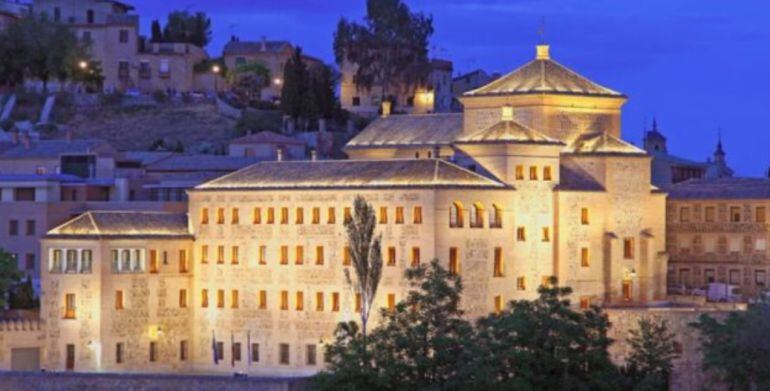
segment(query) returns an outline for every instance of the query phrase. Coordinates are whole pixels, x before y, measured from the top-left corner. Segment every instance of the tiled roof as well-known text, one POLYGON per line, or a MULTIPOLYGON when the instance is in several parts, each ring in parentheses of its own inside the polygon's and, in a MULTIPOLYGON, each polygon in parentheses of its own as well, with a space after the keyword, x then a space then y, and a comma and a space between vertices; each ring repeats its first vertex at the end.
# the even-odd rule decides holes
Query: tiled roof
POLYGON ((642 156, 647 155, 645 151, 633 145, 611 135, 605 132, 596 132, 592 133, 586 133, 579 136, 564 150, 564 153, 585 154, 620 155, 638 155, 642 156))
POLYGON ((258 162, 257 159, 249 157, 239 157, 216 155, 174 155, 164 159, 147 165, 148 172, 159 171, 173 171, 180 172, 203 171, 234 171, 258 162))
POLYGON ((447 114, 405 115, 393 115, 383 118, 378 118, 347 143, 346 148, 368 148, 382 146, 386 147, 403 146, 417 146, 450 145, 463 130, 463 113, 449 113, 447 114))
POLYGON ((546 93, 580 95, 622 97, 621 93, 602 86, 593 82, 549 58, 545 56, 541 56, 508 74, 486 85, 474 90, 466 92, 463 96, 478 96, 546 93))
POLYGON ((504 188, 503 184, 445 161, 437 159, 393 159, 391 160, 346 160, 262 162, 198 186, 197 190, 298 189, 374 188, 411 188, 473 187, 504 188))
POLYGON ((572 167, 564 165, 560 165, 560 176, 557 190, 574 191, 605 191, 604 187, 587 173, 578 167, 572 167))
POLYGON ((124 160, 138 161, 142 163, 142 165, 148 165, 175 155, 175 152, 161 151, 125 151, 123 155, 124 160))
POLYGON ((112 151, 112 148, 104 140, 88 139, 76 139, 72 140, 49 140, 31 141, 28 149, 22 141, 8 149, 0 152, 0 159, 7 158, 11 158, 15 159, 22 158, 55 158, 62 155, 95 153, 105 151, 112 151))
MULTIPOLYGON (((237 55, 252 54, 256 52, 262 52, 263 42, 261 41, 229 41, 225 46, 223 52, 224 55, 237 55)), ((292 48, 290 42, 281 40, 282 41, 265 41, 264 43, 267 50, 265 51, 276 52, 292 48)))
POLYGON ((258 133, 247 135, 231 141, 230 144, 276 144, 299 145, 305 145, 305 142, 283 135, 270 131, 263 131, 258 133))
POLYGON ((179 238, 191 237, 188 226, 186 214, 159 212, 137 211, 90 211, 82 214, 49 231, 46 237, 51 238, 179 238))
POLYGON ((693 179, 672 185, 668 190, 668 197, 671 199, 770 199, 770 179, 766 178, 716 178, 714 179, 693 179))
POLYGON ((537 131, 527 127, 515 121, 502 121, 486 129, 471 135, 458 138, 456 143, 519 143, 542 144, 562 144, 562 142, 551 138, 537 131))

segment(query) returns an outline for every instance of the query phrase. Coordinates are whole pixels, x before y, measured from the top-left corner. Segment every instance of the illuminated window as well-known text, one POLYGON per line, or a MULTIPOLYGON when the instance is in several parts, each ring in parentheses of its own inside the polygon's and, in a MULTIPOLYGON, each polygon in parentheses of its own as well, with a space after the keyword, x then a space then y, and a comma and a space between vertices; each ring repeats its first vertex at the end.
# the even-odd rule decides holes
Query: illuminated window
POLYGON ((766 221, 766 209, 764 206, 760 206, 755 208, 755 221, 758 223, 765 223, 766 221))
POLYGON ((403 224, 404 222, 404 208, 400 206, 396 208, 395 224, 403 224))
POLYGON ((179 292, 179 308, 187 308, 187 290, 185 289, 180 289, 179 292))
POLYGON ((517 241, 526 241, 526 232, 525 227, 517 227, 516 233, 517 241))
POLYGON ((411 256, 411 267, 418 267, 420 264, 420 248, 418 247, 412 247, 411 256))
POLYGON ((449 274, 453 276, 459 275, 460 271, 460 262, 458 256, 458 251, 456 247, 450 247, 449 252, 449 274))
POLYGON ((458 228, 463 227, 463 207, 459 202, 455 202, 450 205, 450 217, 449 215, 450 223, 450 228, 458 228))
POLYGON ((225 213, 224 208, 217 208, 217 224, 224 224, 225 220, 225 213))
POLYGON ((261 290, 259 291, 258 304, 258 308, 262 310, 267 309, 267 294, 266 290, 261 290))
POLYGON ((267 224, 274 224, 275 220, 275 211, 273 207, 269 207, 267 210, 267 224))
POLYGON ((121 290, 117 290, 115 293, 115 309, 118 310, 124 310, 123 291, 121 290))
POLYGON ((581 265, 583 267, 589 267, 590 265, 589 249, 586 247, 582 247, 580 251, 580 255, 581 265))
POLYGON ((333 292, 332 295, 332 306, 331 310, 334 312, 338 312, 339 310, 339 293, 337 292, 333 292))
POLYGON ((469 221, 470 219, 469 226, 472 228, 483 228, 483 222, 484 210, 483 206, 479 203, 474 203, 470 209, 469 214, 469 221))
POLYGON ((237 246, 233 246, 231 249, 231 264, 235 265, 239 264, 239 247, 237 246))
POLYGON ((323 265, 324 263, 324 247, 322 246, 317 246, 316 249, 316 265, 323 265))
POLYGON ((518 180, 524 180, 524 166, 520 165, 517 165, 515 169, 515 179, 518 180))
POLYGON ((547 181, 551 181, 552 179, 552 171, 551 166, 547 166, 543 167, 543 180, 547 181))
POLYGON ((200 220, 202 225, 210 224, 209 223, 209 209, 204 207, 201 211, 201 215, 200 220))
POLYGON ((232 290, 231 293, 231 308, 235 309, 239 308, 239 291, 237 290, 232 290))
POLYGON ((387 224, 388 222, 388 218, 387 207, 383 206, 379 208, 379 224, 387 224))
POLYGON ((503 299, 501 295, 496 295, 494 298, 494 311, 499 314, 503 309, 503 299))
POLYGON ((295 307, 297 311, 303 311, 304 309, 304 296, 302 291, 298 291, 297 293, 296 291, 296 307, 295 307))
POLYGON ((316 295, 316 311, 320 311, 319 312, 324 310, 324 293, 322 292, 317 292, 316 295))
POLYGON ((387 266, 395 266, 396 264, 396 248, 392 246, 389 246, 387 254, 388 254, 387 261, 387 266))
POLYGON ((705 207, 705 221, 708 222, 714 222, 715 220, 715 207, 713 206, 709 206, 705 207))
POLYGON ((335 208, 333 207, 329 207, 327 213, 327 224, 335 224, 336 222, 336 217, 335 208))
POLYGON ((264 244, 259 247, 258 263, 261 265, 265 265, 267 256, 266 254, 267 252, 267 248, 264 244))
POLYGON ((518 290, 526 290, 526 280, 524 276, 519 276, 521 277, 517 277, 516 284, 518 290))
POLYGON ((351 208, 349 207, 345 207, 343 211, 344 213, 344 222, 346 223, 351 221, 352 219, 351 208))
POLYGON ((179 272, 182 273, 187 273, 188 271, 188 265, 187 254, 186 250, 182 249, 178 252, 179 257, 178 262, 179 260, 179 272))
POLYGON ((289 264, 289 257, 288 255, 289 251, 288 246, 281 246, 281 253, 280 264, 285 265, 289 264))
POLYGON ((282 310, 288 310, 289 305, 288 302, 288 295, 289 295, 288 291, 281 291, 281 295, 280 308, 282 310))
POLYGON ((157 250, 153 249, 149 251, 150 258, 149 263, 149 272, 152 273, 158 273, 158 263, 157 250))
POLYGON ((208 291, 207 289, 203 289, 201 292, 201 307, 204 308, 208 308, 208 291))
POLYGON ((201 263, 206 264, 208 263, 209 255, 208 256, 209 250, 209 249, 208 245, 202 245, 201 248, 201 263))
POLYGON ((541 286, 548 288, 551 287, 551 280, 552 276, 542 276, 541 279, 541 286))
POLYGON ((581 225, 588 225, 589 223, 589 213, 588 208, 583 207, 582 209, 581 207, 581 225))
POLYGON ((362 300, 361 295, 360 293, 356 293, 355 296, 355 312, 359 312, 359 314, 362 310, 362 300))
POLYGON ((237 208, 233 208, 231 212, 231 223, 232 225, 236 225, 239 224, 239 209, 237 208))
POLYGON ((284 343, 280 343, 282 344, 279 344, 279 360, 280 364, 287 365, 289 365, 290 361, 289 344, 284 343))
POLYGON ((538 178, 538 170, 536 166, 530 166, 529 169, 529 179, 532 180, 537 180, 538 178))
POLYGON ((689 207, 681 207, 680 210, 680 222, 684 223, 689 222, 690 216, 690 211, 689 207))
POLYGON ((549 227, 543 227, 542 230, 542 242, 550 242, 550 232, 549 227))
POLYGON ((634 257, 634 239, 632 238, 625 238, 623 242, 623 249, 624 259, 633 259, 634 257))
POLYGON ((295 224, 303 224, 304 222, 304 209, 301 207, 297 207, 296 209, 295 224))
POLYGON ((220 244, 217 248, 217 263, 220 264, 224 264, 225 260, 225 247, 221 245, 220 244))
POLYGON ((320 224, 320 208, 318 207, 313 207, 312 210, 312 217, 311 215, 312 220, 312 224, 320 224))
POLYGON ((262 215, 260 207, 255 207, 253 210, 253 224, 261 224, 261 215, 262 215))
POLYGON ((419 206, 415 206, 413 209, 413 223, 416 224, 422 224, 422 208, 419 206))
POLYGON ((231 346, 232 361, 237 362, 237 361, 241 361, 241 357, 242 351, 241 343, 237 342, 233 342, 231 346))
POLYGON ((580 309, 586 310, 590 308, 591 304, 591 298, 588 296, 581 296, 580 299, 580 309))
POLYGON ((345 246, 343 250, 343 266, 349 266, 351 263, 351 249, 349 246, 345 246))
POLYGON ((300 265, 304 264, 304 247, 302 246, 296 246, 295 251, 295 263, 296 265, 300 265))
POLYGON ((289 216, 288 209, 287 207, 282 207, 281 209, 280 224, 284 225, 288 224, 289 220, 289 216))
POLYGON ((494 250, 494 258, 493 277, 503 277, 504 263, 503 265, 502 248, 497 246, 494 250))
POLYGON ((395 310, 396 302, 395 294, 391 294, 393 293, 387 295, 387 310, 392 312, 393 311, 395 310))
POLYGON ((490 228, 502 228, 502 211, 500 207, 496 204, 492 204, 492 208, 490 211, 490 228))
POLYGON ((224 290, 221 289, 217 291, 217 307, 220 308, 224 308, 225 306, 225 294, 224 290))

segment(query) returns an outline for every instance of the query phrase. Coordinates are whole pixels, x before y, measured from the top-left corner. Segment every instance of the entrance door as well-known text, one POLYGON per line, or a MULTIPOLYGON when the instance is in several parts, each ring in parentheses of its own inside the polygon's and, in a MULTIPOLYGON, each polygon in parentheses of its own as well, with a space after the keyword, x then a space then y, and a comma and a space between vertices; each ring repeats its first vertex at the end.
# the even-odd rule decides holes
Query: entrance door
POLYGON ((40 371, 40 348, 15 348, 11 350, 11 371, 40 371))
POLYGON ((67 344, 66 347, 66 370, 69 371, 74 371, 75 363, 75 345, 71 344, 67 344))
POLYGON ((622 290, 623 296, 623 300, 626 301, 631 301, 632 296, 632 292, 631 281, 623 281, 622 290))

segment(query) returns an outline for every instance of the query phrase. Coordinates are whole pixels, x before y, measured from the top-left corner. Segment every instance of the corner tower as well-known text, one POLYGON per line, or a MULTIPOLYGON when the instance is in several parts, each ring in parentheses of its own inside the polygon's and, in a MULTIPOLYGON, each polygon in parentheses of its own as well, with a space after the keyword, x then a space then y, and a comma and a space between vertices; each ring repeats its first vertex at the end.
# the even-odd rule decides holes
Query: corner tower
POLYGON ((568 143, 582 134, 602 132, 620 138, 621 109, 627 98, 621 93, 595 83, 551 59, 549 45, 537 45, 535 59, 510 73, 482 87, 465 93, 460 99, 465 108, 464 135, 470 135, 494 125, 499 118, 499 112, 504 105, 513 107, 515 120, 552 138, 568 143))

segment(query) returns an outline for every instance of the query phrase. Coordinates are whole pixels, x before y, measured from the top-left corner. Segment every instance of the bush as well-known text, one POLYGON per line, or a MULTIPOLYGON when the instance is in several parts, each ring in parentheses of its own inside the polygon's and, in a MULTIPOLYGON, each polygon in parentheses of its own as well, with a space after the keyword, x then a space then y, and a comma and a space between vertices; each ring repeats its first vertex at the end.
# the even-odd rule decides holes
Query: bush
POLYGON ((275 103, 271 101, 260 100, 250 101, 249 106, 251 107, 258 110, 276 110, 279 108, 278 107, 275 103))
POLYGON ((34 127, 39 132, 48 136, 58 133, 59 129, 57 125, 51 123, 47 124, 40 124, 34 127))
POLYGON ((152 93, 152 97, 155 101, 156 102, 161 104, 165 103, 169 101, 169 97, 164 91, 160 90, 157 90, 152 93))
POLYGON ((14 121, 9 119, 3 120, 5 121, 0 122, 0 128, 7 132, 11 130, 14 126, 14 121))
POLYGON ((104 93, 99 95, 99 103, 101 106, 110 107, 118 106, 122 103, 123 99, 123 95, 118 92, 113 92, 111 93, 104 93))

